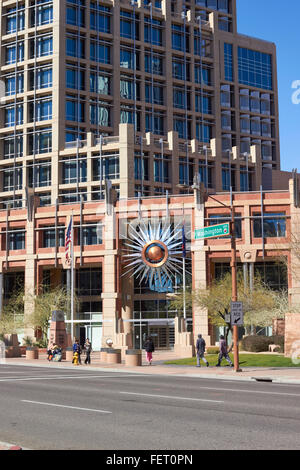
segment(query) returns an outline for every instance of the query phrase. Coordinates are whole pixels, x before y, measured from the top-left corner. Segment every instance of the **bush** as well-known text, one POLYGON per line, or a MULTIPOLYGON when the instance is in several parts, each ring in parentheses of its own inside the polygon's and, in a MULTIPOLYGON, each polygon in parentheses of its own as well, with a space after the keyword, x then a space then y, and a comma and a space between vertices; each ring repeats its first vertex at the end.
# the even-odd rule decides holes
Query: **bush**
POLYGON ((212 347, 207 347, 207 351, 206 349, 207 354, 219 354, 219 347, 215 346, 210 346, 212 347))
POLYGON ((240 343, 240 349, 245 351, 248 352, 268 352, 270 344, 274 344, 272 338, 273 337, 259 336, 253 335, 255 336, 248 336, 242 339, 240 343))

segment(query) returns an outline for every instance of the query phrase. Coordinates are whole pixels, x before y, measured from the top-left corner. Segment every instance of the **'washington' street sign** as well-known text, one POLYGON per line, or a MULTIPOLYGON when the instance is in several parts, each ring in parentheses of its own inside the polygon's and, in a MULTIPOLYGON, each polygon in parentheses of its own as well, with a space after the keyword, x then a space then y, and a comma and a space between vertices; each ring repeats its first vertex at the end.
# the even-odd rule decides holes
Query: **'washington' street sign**
POLYGON ((213 226, 205 227, 201 229, 197 230, 195 230, 195 240, 212 238, 226 236, 230 235, 230 222, 222 224, 213 226))

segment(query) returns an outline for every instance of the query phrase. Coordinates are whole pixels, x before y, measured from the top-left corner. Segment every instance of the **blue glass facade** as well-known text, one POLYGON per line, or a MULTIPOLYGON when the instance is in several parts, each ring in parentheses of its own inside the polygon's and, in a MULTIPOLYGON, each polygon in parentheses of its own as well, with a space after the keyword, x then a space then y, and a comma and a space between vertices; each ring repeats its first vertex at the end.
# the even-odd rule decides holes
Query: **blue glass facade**
POLYGON ((268 90, 273 90, 272 62, 272 55, 252 50, 240 47, 238 49, 238 59, 239 79, 239 83, 242 84, 268 90))

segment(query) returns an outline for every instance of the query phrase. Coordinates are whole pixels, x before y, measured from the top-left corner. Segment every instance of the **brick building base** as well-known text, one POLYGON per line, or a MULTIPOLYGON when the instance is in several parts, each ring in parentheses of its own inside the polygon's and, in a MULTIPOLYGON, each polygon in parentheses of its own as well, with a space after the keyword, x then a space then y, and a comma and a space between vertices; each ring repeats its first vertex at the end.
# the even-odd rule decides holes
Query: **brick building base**
POLYGON ((296 348, 299 353, 300 358, 300 314, 292 314, 290 313, 285 316, 285 357, 291 357, 294 352, 296 348))

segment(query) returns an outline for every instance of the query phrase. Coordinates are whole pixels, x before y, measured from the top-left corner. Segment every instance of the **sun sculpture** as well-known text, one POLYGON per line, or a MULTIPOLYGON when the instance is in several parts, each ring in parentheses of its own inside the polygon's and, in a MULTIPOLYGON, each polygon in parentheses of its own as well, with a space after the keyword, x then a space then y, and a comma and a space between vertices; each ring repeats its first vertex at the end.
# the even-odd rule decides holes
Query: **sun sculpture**
POLYGON ((182 222, 175 227, 169 222, 157 222, 141 220, 136 227, 130 223, 128 227, 128 236, 125 243, 127 249, 127 253, 123 255, 124 265, 124 275, 129 274, 136 277, 141 282, 148 282, 150 288, 154 288, 163 289, 168 284, 173 284, 176 274, 182 275, 182 271, 183 261, 182 256, 183 252, 182 247, 182 222), (128 253, 128 247, 130 252, 128 253))

